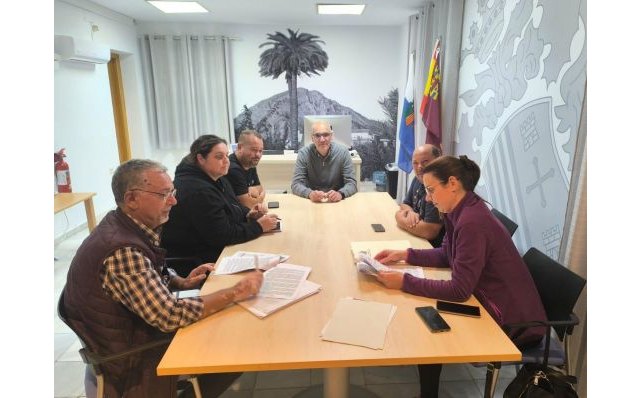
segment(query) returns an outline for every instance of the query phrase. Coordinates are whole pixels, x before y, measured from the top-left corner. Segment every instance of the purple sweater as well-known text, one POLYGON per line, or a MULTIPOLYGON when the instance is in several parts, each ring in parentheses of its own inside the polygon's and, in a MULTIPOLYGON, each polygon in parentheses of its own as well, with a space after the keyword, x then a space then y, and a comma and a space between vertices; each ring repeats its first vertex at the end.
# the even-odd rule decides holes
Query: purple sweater
MULTIPOLYGON (((436 267, 450 267, 452 271, 452 280, 446 281, 416 278, 408 274, 404 276, 402 290, 409 293, 439 299, 458 302, 468 300, 472 294, 476 297, 499 325, 510 323, 538 320, 546 320, 545 312, 532 278, 528 270, 505 228, 491 213, 481 198, 469 191, 453 211, 445 215, 444 220, 446 233, 441 247, 433 249, 408 249, 408 262, 414 265, 436 267)), ((544 335, 544 328, 531 328, 513 340, 516 345, 522 346, 539 340, 544 335)))

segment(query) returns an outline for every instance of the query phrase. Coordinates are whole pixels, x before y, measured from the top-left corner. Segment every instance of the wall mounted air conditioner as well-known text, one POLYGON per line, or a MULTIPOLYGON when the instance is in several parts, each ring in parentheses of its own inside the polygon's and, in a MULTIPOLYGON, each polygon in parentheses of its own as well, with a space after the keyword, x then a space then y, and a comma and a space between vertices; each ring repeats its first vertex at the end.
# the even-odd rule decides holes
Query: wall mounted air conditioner
POLYGON ((110 58, 110 47, 92 41, 75 38, 71 36, 61 35, 55 35, 55 39, 54 48, 55 54, 59 55, 60 60, 99 64, 109 63, 110 58))

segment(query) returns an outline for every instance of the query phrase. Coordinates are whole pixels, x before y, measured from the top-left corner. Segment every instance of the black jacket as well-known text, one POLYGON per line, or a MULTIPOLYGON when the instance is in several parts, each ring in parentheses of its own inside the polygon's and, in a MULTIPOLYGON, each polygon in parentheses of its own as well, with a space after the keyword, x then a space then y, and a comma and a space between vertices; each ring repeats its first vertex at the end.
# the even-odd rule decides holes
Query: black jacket
POLYGON ((170 212, 169 221, 163 226, 161 246, 167 249, 169 257, 197 257, 204 262, 215 262, 226 245, 241 243, 254 239, 262 234, 262 227, 253 219, 247 220, 246 215, 250 210, 238 202, 231 186, 224 176, 215 181, 197 166, 183 159, 176 169, 174 183, 177 193, 177 203, 170 212))

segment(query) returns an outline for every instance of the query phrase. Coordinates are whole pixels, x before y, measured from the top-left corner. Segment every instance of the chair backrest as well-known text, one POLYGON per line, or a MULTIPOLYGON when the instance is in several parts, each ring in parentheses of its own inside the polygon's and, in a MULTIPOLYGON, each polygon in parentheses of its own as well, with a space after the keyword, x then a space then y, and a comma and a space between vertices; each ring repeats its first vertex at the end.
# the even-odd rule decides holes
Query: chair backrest
POLYGON ((513 221, 508 217, 499 211, 495 208, 492 208, 491 211, 494 215, 505 227, 511 236, 514 234, 518 227, 518 224, 513 221))
POLYGON ((101 375, 102 371, 99 366, 93 363, 88 359, 87 355, 92 355, 90 350, 87 344, 81 335, 77 331, 70 322, 67 315, 66 310, 64 306, 64 287, 59 298, 57 309, 58 315, 61 320, 72 330, 77 337, 81 344, 82 348, 79 353, 83 360, 83 362, 89 366, 94 374, 95 375, 101 375))
MULTIPOLYGON (((575 305, 586 283, 585 279, 570 270, 535 248, 530 248, 523 257, 533 279, 543 304, 549 321, 559 321, 569 319, 575 305)), ((553 326, 559 338, 563 340, 567 326, 553 326)))

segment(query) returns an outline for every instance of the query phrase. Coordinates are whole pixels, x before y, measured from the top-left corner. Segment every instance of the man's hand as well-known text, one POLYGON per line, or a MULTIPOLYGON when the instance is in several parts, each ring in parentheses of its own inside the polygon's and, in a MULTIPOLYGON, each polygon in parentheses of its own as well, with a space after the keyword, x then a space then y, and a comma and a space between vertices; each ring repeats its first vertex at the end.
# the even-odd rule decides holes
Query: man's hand
POLYGON ((180 290, 196 288, 206 279, 208 272, 214 271, 214 263, 205 263, 192 270, 186 278, 182 278, 178 276, 173 279, 175 279, 174 286, 180 290))
POLYGON ((268 210, 266 205, 263 203, 259 203, 255 205, 254 205, 251 209, 247 214, 247 218, 250 219, 256 219, 256 220, 263 216, 267 214, 268 210))
POLYGON ((241 301, 246 299, 257 294, 259 291, 263 281, 263 274, 259 271, 252 272, 240 281, 234 285, 233 290, 233 301, 241 301))
POLYGON ((277 219, 277 215, 273 214, 267 214, 257 219, 257 221, 260 225, 262 228, 263 232, 267 232, 273 230, 277 225, 278 220, 277 219))
POLYGON ((420 217, 418 213, 412 211, 408 211, 407 214, 406 220, 406 224, 408 228, 413 228, 417 226, 420 221, 420 217))
POLYGON ((326 193, 327 195, 328 200, 331 202, 338 202, 342 200, 342 195, 337 191, 331 190, 326 193))
POLYGON ((314 190, 309 194, 309 198, 312 202, 316 202, 316 203, 325 201, 328 199, 326 193, 322 191, 314 190))
POLYGON ((420 221, 419 215, 416 212, 404 209, 401 209, 396 212, 396 221, 399 226, 404 229, 411 229, 416 227, 420 221))

